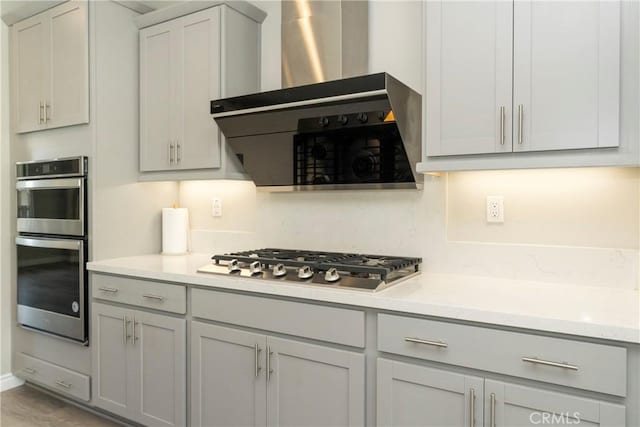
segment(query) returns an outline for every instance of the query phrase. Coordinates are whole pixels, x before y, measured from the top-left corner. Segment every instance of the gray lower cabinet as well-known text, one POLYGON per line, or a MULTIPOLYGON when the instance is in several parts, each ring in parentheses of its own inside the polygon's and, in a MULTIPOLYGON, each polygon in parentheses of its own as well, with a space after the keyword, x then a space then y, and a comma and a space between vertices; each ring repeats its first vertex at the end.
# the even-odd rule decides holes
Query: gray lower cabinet
POLYGON ((142 424, 158 426, 184 426, 186 421, 186 321, 182 319, 103 304, 92 303, 93 371, 93 401, 96 406, 142 424))
POLYGON ((483 417, 483 405, 482 405, 484 382, 482 378, 454 373, 446 370, 432 368, 384 359, 377 359, 377 426, 421 426, 425 427, 464 426, 481 426, 483 417))
POLYGON ((491 427, 511 427, 545 425, 567 425, 619 427, 625 426, 625 414, 626 410, 624 406, 580 397, 486 379, 485 384, 485 425, 491 427))
POLYGON ((197 426, 285 426, 364 426, 365 406, 364 354, 290 340, 277 338, 193 321, 191 332, 191 377, 192 425, 197 426))

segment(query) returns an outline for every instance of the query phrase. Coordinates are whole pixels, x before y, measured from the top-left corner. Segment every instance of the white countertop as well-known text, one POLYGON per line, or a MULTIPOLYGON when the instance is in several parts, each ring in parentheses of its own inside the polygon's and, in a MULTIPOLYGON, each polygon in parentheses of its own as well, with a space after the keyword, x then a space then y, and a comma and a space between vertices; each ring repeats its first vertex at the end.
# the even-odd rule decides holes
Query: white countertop
POLYGON ((495 278, 444 274, 424 273, 376 293, 279 282, 203 273, 196 270, 210 262, 210 254, 191 254, 183 256, 148 255, 113 259, 88 263, 89 271, 138 277, 142 278, 281 296, 461 320, 634 343, 640 343, 640 296, 638 290, 582 286, 495 278))

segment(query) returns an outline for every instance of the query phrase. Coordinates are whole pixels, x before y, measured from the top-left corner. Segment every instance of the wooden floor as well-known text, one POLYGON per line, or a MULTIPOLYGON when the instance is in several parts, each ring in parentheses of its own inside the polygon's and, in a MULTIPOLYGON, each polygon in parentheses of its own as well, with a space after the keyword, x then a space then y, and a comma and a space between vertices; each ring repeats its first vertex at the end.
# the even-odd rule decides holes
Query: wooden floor
POLYGON ((0 393, 0 427, 115 427, 119 425, 49 395, 31 387, 25 385, 0 393))

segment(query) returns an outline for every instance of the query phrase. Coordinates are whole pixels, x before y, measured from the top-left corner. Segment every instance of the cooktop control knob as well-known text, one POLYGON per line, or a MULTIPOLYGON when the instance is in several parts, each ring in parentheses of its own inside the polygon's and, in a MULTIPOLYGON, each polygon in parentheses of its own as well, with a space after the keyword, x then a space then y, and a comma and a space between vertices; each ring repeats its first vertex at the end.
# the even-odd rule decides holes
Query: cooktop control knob
POLYGON ((308 266, 303 266, 298 269, 298 278, 303 279, 308 279, 312 277, 313 273, 312 269, 308 266))
POLYGON ((327 127, 329 124, 329 119, 326 117, 321 117, 319 120, 319 125, 322 127, 327 127))
POLYGON ((368 117, 367 113, 359 113, 357 116, 358 121, 361 123, 365 123, 368 121, 368 117))
POLYGON ((331 268, 325 272, 325 281, 330 282, 335 282, 341 279, 338 272, 336 268, 331 268))
POLYGON ((340 125, 345 125, 347 124, 349 119, 348 118, 346 115, 339 115, 337 119, 338 123, 342 124, 340 125))
POLYGON ((260 262, 258 261, 253 261, 255 262, 251 262, 249 266, 249 271, 251 275, 256 275, 262 273, 262 266, 260 262))
POLYGON ((228 269, 230 273, 235 273, 240 271, 239 261, 236 259, 232 259, 228 264, 228 269))
POLYGON ((275 265, 272 269, 272 273, 274 277, 282 277, 286 275, 287 271, 284 265, 285 264, 280 263, 275 265))

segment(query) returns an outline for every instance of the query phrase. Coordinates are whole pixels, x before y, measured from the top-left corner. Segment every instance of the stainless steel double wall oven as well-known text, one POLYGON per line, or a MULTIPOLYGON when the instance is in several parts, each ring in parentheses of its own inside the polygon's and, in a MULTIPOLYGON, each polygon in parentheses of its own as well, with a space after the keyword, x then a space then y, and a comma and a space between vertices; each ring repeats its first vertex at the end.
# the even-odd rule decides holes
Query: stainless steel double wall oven
POLYGON ((76 157, 60 159, 17 163, 17 257, 17 322, 24 327, 70 339, 88 344, 87 291, 87 157, 76 157))

